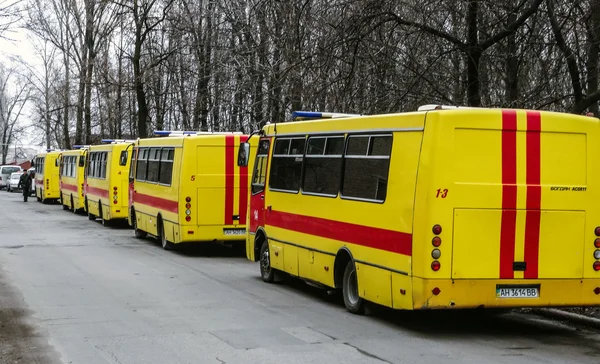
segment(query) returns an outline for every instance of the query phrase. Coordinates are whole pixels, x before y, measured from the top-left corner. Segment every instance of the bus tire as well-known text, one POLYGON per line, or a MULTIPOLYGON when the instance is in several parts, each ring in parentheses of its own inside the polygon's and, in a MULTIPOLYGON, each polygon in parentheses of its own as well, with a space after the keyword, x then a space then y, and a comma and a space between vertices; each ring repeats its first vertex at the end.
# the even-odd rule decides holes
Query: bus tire
POLYGON ((135 237, 138 239, 142 239, 146 237, 147 235, 147 233, 139 229, 138 229, 136 216, 134 212, 132 211, 131 219, 132 221, 134 232, 135 237))
POLYGON ((71 195, 70 201, 71 205, 70 204, 70 209, 73 213, 77 213, 77 209, 75 208, 73 196, 71 195))
POLYGON ((158 223, 159 234, 159 238, 161 245, 164 250, 172 250, 174 249, 174 245, 173 243, 168 241, 166 237, 164 226, 164 222, 160 218, 158 219, 159 225, 158 223))
POLYGON ((342 293, 344 301, 345 306, 348 311, 354 314, 364 314, 364 300, 359 296, 358 283, 355 264, 351 259, 347 264, 344 271, 342 287, 342 293))
POLYGON ((264 239, 260 249, 260 253, 259 260, 261 276, 264 282, 271 283, 275 282, 275 272, 272 268, 270 264, 270 254, 268 240, 264 239))

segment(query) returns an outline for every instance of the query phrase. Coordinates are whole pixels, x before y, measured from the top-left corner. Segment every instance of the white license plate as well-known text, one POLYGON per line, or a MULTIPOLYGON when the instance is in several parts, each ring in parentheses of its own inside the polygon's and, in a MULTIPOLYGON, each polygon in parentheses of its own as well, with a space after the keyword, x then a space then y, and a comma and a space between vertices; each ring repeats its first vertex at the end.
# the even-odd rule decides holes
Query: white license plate
POLYGON ((496 293, 497 298, 539 298, 539 288, 497 288, 496 293))
POLYGON ((246 234, 246 230, 244 229, 224 229, 224 234, 227 235, 244 235, 246 234))

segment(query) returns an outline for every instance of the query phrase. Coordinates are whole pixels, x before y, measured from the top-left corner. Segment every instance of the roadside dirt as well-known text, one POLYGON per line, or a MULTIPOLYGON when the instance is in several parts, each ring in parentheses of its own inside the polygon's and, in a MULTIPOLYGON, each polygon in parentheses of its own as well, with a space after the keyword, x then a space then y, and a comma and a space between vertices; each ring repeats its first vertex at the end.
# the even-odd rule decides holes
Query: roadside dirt
POLYGON ((0 364, 56 364, 60 363, 57 355, 49 344, 44 336, 34 327, 29 323, 32 319, 21 296, 20 292, 16 290, 7 282, 5 273, 0 268, 0 364))

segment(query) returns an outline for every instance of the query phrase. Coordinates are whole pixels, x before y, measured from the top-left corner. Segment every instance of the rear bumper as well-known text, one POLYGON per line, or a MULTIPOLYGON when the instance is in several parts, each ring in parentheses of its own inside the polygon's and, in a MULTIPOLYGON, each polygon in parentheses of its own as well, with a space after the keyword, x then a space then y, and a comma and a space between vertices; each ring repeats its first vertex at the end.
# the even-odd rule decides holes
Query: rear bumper
POLYGON ((245 244, 246 238, 245 227, 228 226, 218 225, 180 225, 180 242, 238 242, 241 244, 245 244), (227 235, 224 233, 225 229, 243 230, 245 233, 238 235, 227 235))
POLYGON ((454 309, 483 307, 494 308, 554 307, 585 306, 600 306, 600 296, 593 291, 600 286, 600 279, 584 279, 512 280, 436 280, 424 279, 413 277, 413 287, 414 309, 443 309, 454 308, 454 309), (539 298, 496 298, 496 286, 500 285, 534 285, 539 284, 539 298), (439 294, 433 295, 434 288, 439 288, 439 294))

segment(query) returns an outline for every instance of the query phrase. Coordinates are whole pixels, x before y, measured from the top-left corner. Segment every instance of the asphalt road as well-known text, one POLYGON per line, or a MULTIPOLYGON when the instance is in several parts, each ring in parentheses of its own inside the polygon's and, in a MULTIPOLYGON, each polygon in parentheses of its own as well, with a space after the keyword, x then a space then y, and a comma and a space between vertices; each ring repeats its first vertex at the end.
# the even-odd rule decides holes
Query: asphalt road
POLYGON ((191 363, 289 364, 302 363, 424 363, 507 363, 600 363, 600 336, 595 332, 520 313, 483 318, 474 314, 398 313, 379 309, 369 316, 356 316, 347 313, 340 302, 326 298, 322 291, 297 283, 267 285, 260 280, 258 266, 224 248, 189 248, 175 252, 165 252, 152 239, 136 240, 129 228, 103 228, 101 224, 62 210, 59 205, 42 205, 33 199, 23 204, 20 195, 0 191, 0 363, 86 364, 191 363))

